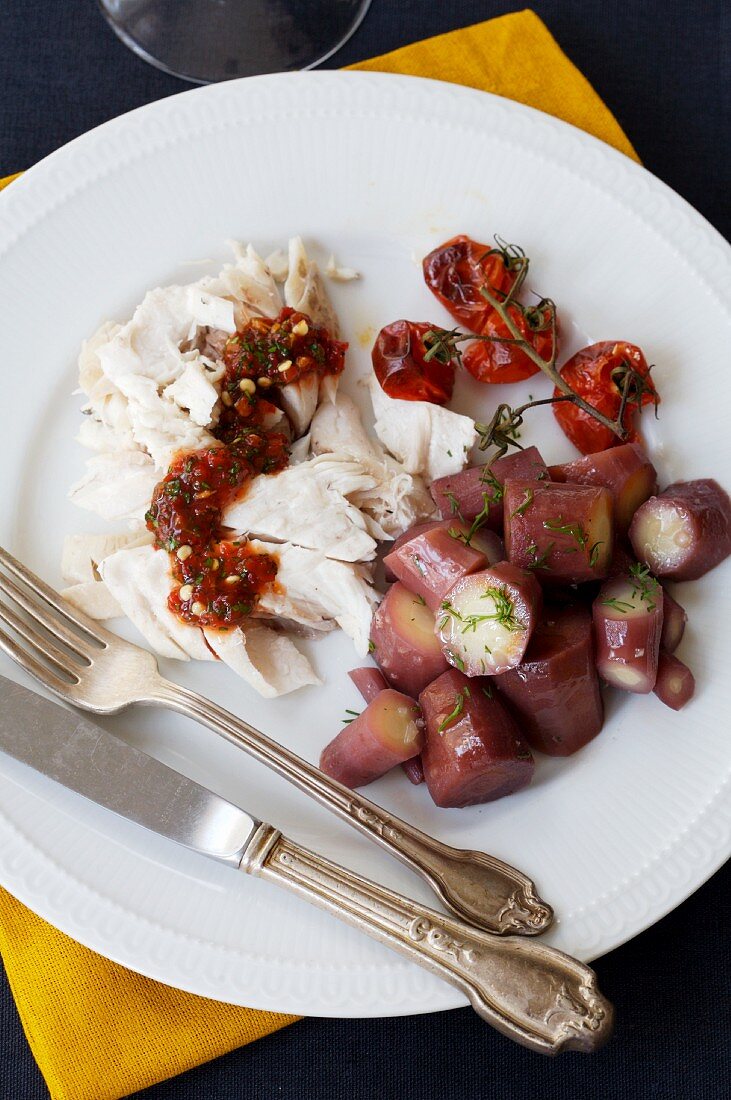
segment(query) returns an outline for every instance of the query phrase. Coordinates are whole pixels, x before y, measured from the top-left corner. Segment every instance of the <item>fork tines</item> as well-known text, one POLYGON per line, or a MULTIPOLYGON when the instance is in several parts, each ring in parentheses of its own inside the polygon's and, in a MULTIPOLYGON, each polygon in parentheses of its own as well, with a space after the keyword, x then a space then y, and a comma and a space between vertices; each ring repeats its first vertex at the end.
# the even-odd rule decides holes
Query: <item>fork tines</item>
POLYGON ((57 691, 77 682, 79 668, 90 664, 94 655, 107 647, 108 632, 82 613, 70 607, 59 594, 0 546, 0 593, 9 599, 0 598, 0 620, 8 630, 0 628, 0 648, 30 673, 57 691))

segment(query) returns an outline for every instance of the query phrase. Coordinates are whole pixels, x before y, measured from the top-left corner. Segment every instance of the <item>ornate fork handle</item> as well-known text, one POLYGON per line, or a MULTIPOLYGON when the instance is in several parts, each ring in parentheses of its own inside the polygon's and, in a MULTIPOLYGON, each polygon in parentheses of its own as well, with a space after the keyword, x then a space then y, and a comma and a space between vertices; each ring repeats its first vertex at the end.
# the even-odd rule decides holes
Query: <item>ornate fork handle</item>
POLYGON ((245 750, 403 861, 423 876, 448 908, 472 924, 493 933, 531 935, 543 932, 552 923, 552 909, 537 896, 533 882, 524 874, 500 860, 481 852, 457 849, 442 843, 394 816, 326 775, 317 768, 211 701, 160 678, 155 689, 143 702, 163 705, 198 720, 239 747, 245 750))
POLYGON ((285 838, 269 825, 262 824, 249 842, 241 866, 243 870, 287 888, 432 971, 463 991, 479 1015, 501 1032, 531 1049, 551 1055, 568 1048, 589 1052, 603 1044, 612 1032, 613 1006, 598 991, 595 974, 582 963, 538 941, 515 937, 499 938, 480 931, 459 920, 438 913, 339 866, 285 838))

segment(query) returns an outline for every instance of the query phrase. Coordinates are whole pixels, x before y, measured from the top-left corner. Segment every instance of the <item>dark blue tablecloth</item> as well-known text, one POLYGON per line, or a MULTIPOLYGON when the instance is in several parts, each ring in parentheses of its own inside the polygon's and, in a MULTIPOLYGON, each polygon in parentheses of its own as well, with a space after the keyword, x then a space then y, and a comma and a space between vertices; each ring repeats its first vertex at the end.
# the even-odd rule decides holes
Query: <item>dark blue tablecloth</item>
MULTIPOLYGON (((731 1094, 731 968, 729 905, 731 875, 728 866, 661 923, 597 963, 602 988, 617 1006, 617 1031, 610 1045, 592 1058, 571 1054, 551 1062, 514 1046, 491 1031, 468 1009, 419 1017, 365 1021, 308 1020, 144 1093, 145 1100, 465 1100, 665 1100, 714 1100, 731 1094)), ((728 237, 731 226, 731 117, 731 6, 727 0, 538 0, 532 5, 617 116, 648 168, 681 193, 728 237)), ((141 62, 121 45, 98 14, 94 0, 0 0, 0 176, 22 169, 80 133, 126 110, 187 87, 141 62)), ((497 0, 376 0, 361 29, 328 66, 337 67, 425 37, 522 7, 497 0)), ((42 1100, 48 1093, 26 1045, 4 977, 0 981, 0 1100, 42 1100)), ((731 715, 717 717, 731 728, 731 715)))

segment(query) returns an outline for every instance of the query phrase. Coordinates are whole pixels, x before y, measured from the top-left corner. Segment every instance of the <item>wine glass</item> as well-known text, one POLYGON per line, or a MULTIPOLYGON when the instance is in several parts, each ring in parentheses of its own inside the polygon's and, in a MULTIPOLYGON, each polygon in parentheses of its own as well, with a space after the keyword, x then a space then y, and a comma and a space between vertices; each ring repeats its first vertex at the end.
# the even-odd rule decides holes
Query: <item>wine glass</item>
POLYGON ((146 61, 169 73, 195 83, 209 83, 249 75, 312 68, 334 54, 357 29, 369 8, 371 0, 98 0, 106 19, 125 44, 146 61))

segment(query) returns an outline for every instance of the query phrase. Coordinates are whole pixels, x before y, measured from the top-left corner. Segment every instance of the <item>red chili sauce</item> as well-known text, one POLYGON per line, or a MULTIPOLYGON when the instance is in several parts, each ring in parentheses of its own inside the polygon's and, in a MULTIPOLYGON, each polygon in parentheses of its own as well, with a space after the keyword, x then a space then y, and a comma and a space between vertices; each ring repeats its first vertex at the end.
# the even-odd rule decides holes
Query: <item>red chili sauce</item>
POLYGON ((222 409, 218 424, 211 432, 219 442, 216 446, 178 454, 161 482, 156 486, 146 519, 148 528, 155 534, 155 546, 168 552, 177 586, 168 599, 169 606, 183 621, 225 630, 251 614, 259 595, 276 579, 277 559, 269 554, 254 552, 246 539, 231 541, 222 536, 221 517, 226 508, 241 494, 249 480, 261 473, 276 473, 288 465, 290 438, 277 414, 278 389, 313 373, 319 376, 342 373, 347 344, 332 340, 324 327, 314 325, 306 315, 285 307, 276 319, 255 318, 229 339, 222 354, 226 369, 221 388, 222 409))

